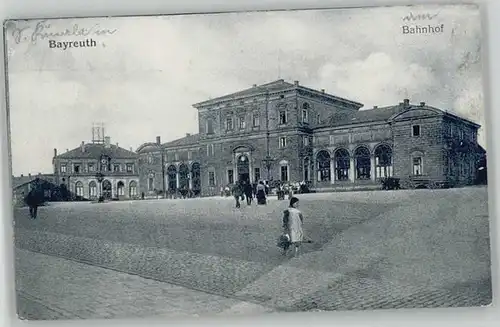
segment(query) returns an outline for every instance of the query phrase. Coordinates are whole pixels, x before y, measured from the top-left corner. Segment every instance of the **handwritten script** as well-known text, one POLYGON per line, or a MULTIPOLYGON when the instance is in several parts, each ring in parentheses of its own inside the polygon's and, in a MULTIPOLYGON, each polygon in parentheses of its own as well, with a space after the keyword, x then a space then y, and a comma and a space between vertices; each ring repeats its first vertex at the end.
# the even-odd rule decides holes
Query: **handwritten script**
POLYGON ((432 20, 439 15, 439 13, 433 14, 426 13, 424 14, 413 14, 411 11, 410 13, 402 18, 403 21, 417 21, 428 20, 432 20))
POLYGON ((24 42, 30 42, 35 45, 40 40, 58 37, 71 37, 76 36, 76 37, 99 36, 112 35, 117 32, 117 29, 113 29, 101 28, 98 23, 90 27, 82 27, 75 23, 71 28, 67 28, 62 30, 54 30, 51 25, 51 24, 46 21, 39 21, 34 28, 28 27, 24 27, 22 28, 18 27, 16 23, 11 21, 6 24, 6 30, 11 30, 11 34, 17 44, 24 42))

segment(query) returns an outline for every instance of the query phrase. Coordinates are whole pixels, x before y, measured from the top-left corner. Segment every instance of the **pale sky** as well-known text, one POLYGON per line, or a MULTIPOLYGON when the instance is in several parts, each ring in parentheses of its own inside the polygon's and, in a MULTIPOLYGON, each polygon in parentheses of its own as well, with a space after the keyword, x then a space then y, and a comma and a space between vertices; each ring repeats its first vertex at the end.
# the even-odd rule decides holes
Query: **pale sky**
MULTIPOLYGON (((458 113, 484 126, 484 115, 481 49, 481 27, 479 11, 475 7, 457 6, 432 6, 418 7, 405 6, 363 9, 265 12, 178 16, 53 20, 45 32, 58 32, 75 26, 90 28, 98 24, 100 29, 117 30, 111 35, 88 35, 98 43, 96 48, 50 49, 47 39, 38 38, 36 44, 26 41, 15 42, 12 26, 7 32, 9 89, 13 174, 50 173, 53 147, 61 153, 91 139, 92 122, 104 122, 111 141, 127 149, 134 148, 145 142, 153 142, 158 134, 164 142, 198 131, 197 112, 191 104, 282 78, 290 82, 297 80, 303 85, 363 103, 364 108, 396 104, 408 97, 412 103, 425 102, 432 106, 458 113), (403 17, 410 13, 438 15, 431 20, 416 22, 422 26, 444 24, 444 33, 431 35, 407 35, 402 34, 403 17)), ((16 22, 17 27, 29 27, 22 34, 30 37, 38 21, 16 22)), ((83 40, 81 36, 53 37, 61 41, 83 40)), ((479 141, 485 147, 484 127, 480 131, 479 141)))

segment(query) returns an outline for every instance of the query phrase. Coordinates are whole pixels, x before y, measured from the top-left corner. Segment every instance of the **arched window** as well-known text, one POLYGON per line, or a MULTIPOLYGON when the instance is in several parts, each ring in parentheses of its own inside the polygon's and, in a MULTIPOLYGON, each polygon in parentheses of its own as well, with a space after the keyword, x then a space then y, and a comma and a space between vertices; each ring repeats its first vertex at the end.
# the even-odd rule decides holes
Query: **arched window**
POLYGON ((392 150, 390 146, 384 144, 376 147, 375 152, 375 170, 376 178, 381 178, 392 177, 392 173, 393 169, 392 164, 392 150))
POLYGON ((117 190, 118 196, 124 196, 125 194, 124 186, 125 188, 125 186, 123 181, 119 181, 117 184, 117 190))
POLYGON ((317 178, 319 182, 331 181, 331 177, 330 164, 331 158, 329 152, 325 150, 319 151, 316 158, 318 170, 317 173, 317 178))
POLYGON ((197 162, 196 162, 192 164, 191 172, 192 176, 192 186, 193 190, 200 190, 201 188, 201 179, 200 164, 197 162))
POLYGON ((131 181, 129 184, 129 196, 132 198, 137 196, 137 185, 136 181, 131 181))
POLYGON ((75 192, 77 196, 83 197, 83 183, 79 181, 77 183, 76 181, 75 188, 75 192))
POLYGON ((357 148, 354 154, 356 169, 356 179, 367 180, 365 179, 370 179, 370 170, 371 166, 370 155, 369 149, 363 146, 357 148))
POLYGON ((95 181, 91 181, 89 184, 89 195, 92 199, 93 198, 97 197, 97 185, 95 181))
POLYGON ((174 165, 170 165, 167 169, 168 187, 168 189, 172 191, 177 189, 177 170, 175 166, 174 165))
POLYGON ((344 181, 349 179, 350 159, 349 152, 345 149, 337 149, 334 156, 335 160, 335 174, 336 180, 340 181, 344 181))
POLYGON ((189 167, 185 164, 181 164, 179 167, 179 188, 182 190, 188 190, 189 188, 189 176, 190 172, 189 171, 189 167))

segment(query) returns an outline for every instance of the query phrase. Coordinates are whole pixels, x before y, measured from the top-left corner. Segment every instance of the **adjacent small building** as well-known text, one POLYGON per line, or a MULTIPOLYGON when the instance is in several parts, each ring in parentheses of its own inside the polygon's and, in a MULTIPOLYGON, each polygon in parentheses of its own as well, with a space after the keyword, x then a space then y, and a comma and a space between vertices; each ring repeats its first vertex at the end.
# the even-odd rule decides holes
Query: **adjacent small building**
POLYGON ((57 149, 54 149, 53 166, 55 183, 66 188, 73 197, 93 200, 98 199, 101 195, 105 199, 132 199, 140 197, 139 188, 140 188, 138 155, 134 152, 120 147, 111 143, 110 137, 106 137, 102 140, 95 140, 90 143, 82 142, 80 146, 61 154, 57 154, 57 149))

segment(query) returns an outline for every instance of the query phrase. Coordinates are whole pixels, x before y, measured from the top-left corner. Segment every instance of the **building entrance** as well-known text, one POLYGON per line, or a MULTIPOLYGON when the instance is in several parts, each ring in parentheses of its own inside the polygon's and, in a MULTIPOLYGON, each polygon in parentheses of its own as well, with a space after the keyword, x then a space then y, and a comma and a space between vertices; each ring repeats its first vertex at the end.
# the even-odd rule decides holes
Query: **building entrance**
POLYGON ((108 180, 104 180, 102 183, 102 196, 106 199, 111 199, 112 195, 112 186, 110 181, 108 180))
POLYGON ((241 181, 249 182, 250 181, 249 166, 249 160, 247 156, 243 155, 241 155, 238 159, 237 164, 237 168, 238 180, 241 181))

